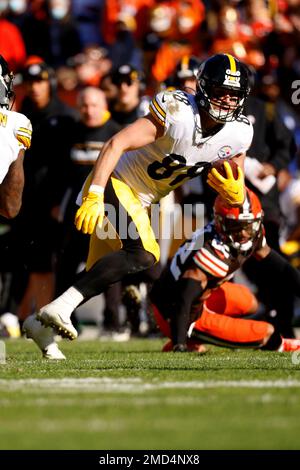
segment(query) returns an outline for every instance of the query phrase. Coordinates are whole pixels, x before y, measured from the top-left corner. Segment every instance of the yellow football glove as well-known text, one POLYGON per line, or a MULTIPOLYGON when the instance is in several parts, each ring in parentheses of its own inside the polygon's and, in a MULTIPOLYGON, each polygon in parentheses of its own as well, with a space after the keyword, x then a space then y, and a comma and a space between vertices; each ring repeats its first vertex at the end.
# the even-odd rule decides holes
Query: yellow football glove
POLYGON ((87 196, 83 198, 82 204, 76 213, 75 219, 75 223, 77 230, 81 231, 85 234, 91 234, 94 232, 96 225, 102 226, 104 215, 104 193, 99 193, 89 192, 87 196))
POLYGON ((242 171, 240 167, 238 167, 238 178, 236 179, 234 178, 233 173, 231 167, 229 163, 225 161, 223 164, 226 172, 226 178, 224 177, 214 168, 209 172, 207 182, 214 190, 218 192, 223 199, 230 205, 234 206, 238 206, 243 204, 245 196, 244 181, 244 176, 242 171))

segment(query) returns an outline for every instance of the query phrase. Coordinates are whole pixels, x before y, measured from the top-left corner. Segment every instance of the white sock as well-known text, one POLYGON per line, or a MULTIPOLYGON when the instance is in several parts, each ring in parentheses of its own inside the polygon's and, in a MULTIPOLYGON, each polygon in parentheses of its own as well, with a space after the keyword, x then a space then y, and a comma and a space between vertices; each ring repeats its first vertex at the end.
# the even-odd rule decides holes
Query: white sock
POLYGON ((82 294, 74 287, 71 287, 60 296, 51 302, 49 305, 59 309, 59 313, 64 320, 69 320, 72 313, 78 305, 82 302, 84 298, 82 294))

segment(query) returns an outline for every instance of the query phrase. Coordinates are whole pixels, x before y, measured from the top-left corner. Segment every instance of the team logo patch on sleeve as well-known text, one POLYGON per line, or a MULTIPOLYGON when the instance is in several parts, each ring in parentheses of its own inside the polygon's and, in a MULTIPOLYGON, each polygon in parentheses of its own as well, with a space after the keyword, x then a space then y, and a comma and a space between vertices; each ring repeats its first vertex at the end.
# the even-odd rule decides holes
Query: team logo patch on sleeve
POLYGON ((201 248, 201 249, 197 251, 193 258, 194 262, 202 269, 209 273, 215 277, 221 278, 226 276, 228 272, 228 268, 227 264, 223 262, 209 251, 205 248, 201 248))

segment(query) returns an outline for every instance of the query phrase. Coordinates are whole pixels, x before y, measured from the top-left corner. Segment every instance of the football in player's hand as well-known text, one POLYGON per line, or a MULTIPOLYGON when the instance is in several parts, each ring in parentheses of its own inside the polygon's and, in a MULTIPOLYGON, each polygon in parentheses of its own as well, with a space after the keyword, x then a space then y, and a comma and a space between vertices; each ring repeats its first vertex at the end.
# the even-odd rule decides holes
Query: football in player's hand
POLYGON ((215 168, 224 178, 227 178, 227 175, 226 170, 224 166, 224 162, 228 162, 229 166, 230 165, 233 175, 233 176, 236 180, 238 177, 238 165, 231 159, 220 159, 213 163, 211 168, 215 168))

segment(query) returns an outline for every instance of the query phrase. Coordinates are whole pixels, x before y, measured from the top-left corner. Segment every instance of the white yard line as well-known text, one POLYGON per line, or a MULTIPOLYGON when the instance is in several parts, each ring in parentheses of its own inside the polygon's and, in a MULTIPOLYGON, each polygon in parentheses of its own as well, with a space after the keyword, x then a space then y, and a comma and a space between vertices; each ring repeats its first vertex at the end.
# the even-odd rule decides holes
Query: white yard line
MULTIPOLYGON (((213 391, 208 394, 190 395, 186 395, 185 391, 178 393, 174 396, 157 396, 157 397, 146 395, 126 394, 120 395, 105 396, 98 394, 99 396, 93 396, 91 400, 83 400, 81 395, 78 396, 71 392, 66 396, 60 393, 53 395, 46 394, 44 398, 40 398, 37 389, 36 393, 32 393, 30 397, 22 395, 22 409, 31 408, 33 407, 42 409, 51 407, 64 409, 69 408, 75 408, 89 410, 97 408, 130 406, 137 409, 143 409, 147 407, 167 406, 186 407, 200 406, 211 406, 220 402, 220 396, 217 390, 213 391)), ((243 399, 245 403, 254 404, 272 404, 270 403, 296 405, 300 402, 298 394, 280 395, 275 389, 264 391, 258 394, 248 396, 243 399)), ((17 406, 14 393, 8 398, 0 398, 0 409, 8 408, 13 409, 17 406)))
POLYGON ((291 388, 300 388, 300 380, 287 379, 271 380, 232 380, 228 381, 222 380, 192 381, 161 381, 145 382, 138 378, 108 378, 110 377, 96 378, 89 377, 87 378, 73 378, 51 379, 22 379, 18 380, 14 379, 10 380, 0 379, 0 391, 7 391, 20 390, 25 391, 37 389, 44 389, 51 393, 55 393, 59 391, 67 391, 78 390, 102 393, 112 392, 137 393, 166 389, 199 389, 240 388, 263 389, 276 388, 280 389, 291 388))

